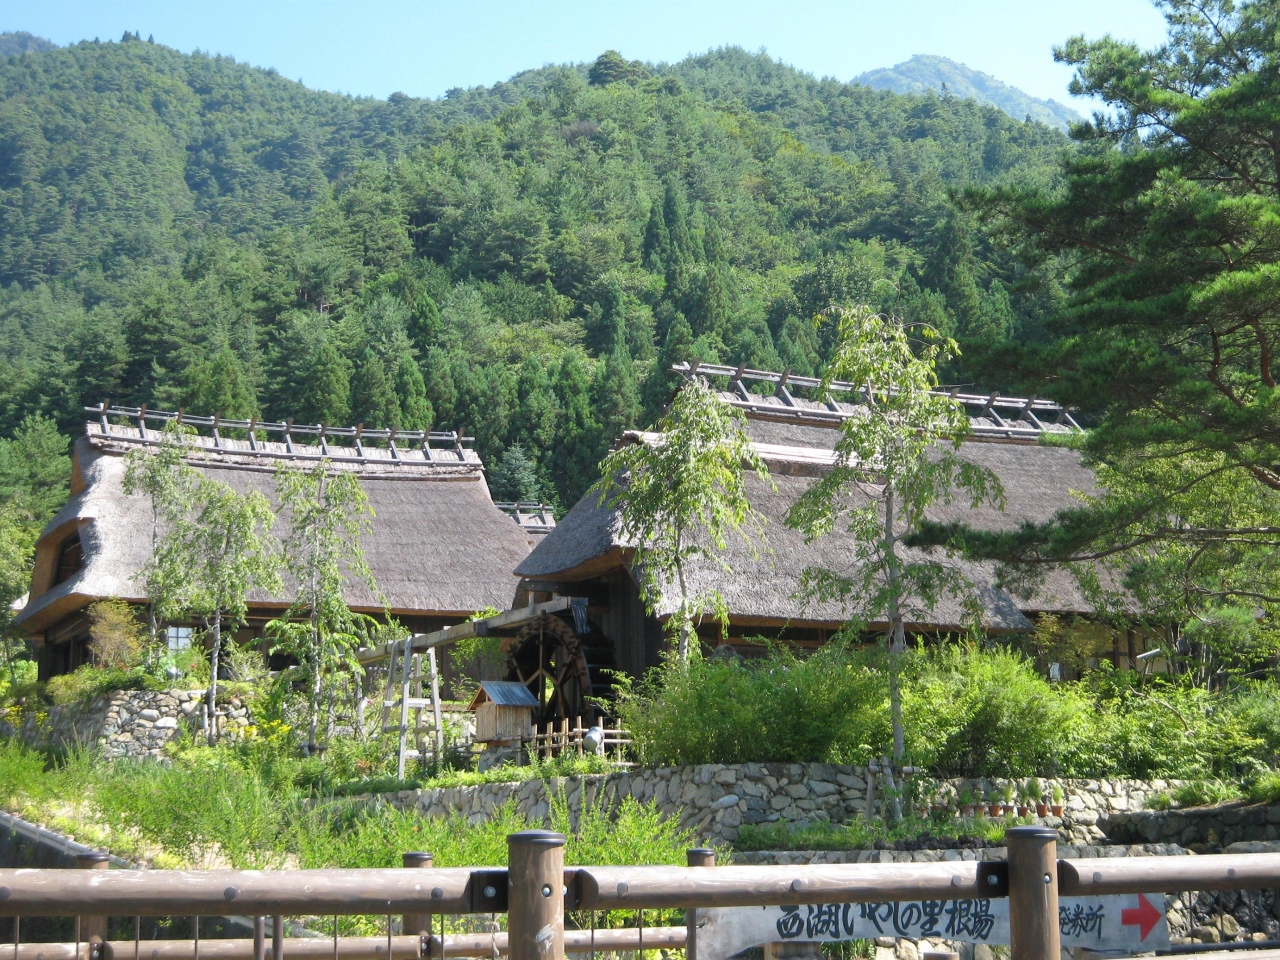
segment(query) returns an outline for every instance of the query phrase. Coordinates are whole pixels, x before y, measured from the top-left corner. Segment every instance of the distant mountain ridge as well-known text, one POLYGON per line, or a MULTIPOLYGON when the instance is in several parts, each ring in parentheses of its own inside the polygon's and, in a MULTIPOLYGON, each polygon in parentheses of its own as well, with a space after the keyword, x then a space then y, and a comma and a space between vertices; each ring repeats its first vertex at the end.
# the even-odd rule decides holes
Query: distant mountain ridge
POLYGON ((906 94, 945 90, 953 96, 972 99, 997 107, 1019 121, 1028 117, 1065 131, 1070 123, 1082 121, 1082 116, 1071 108, 1055 101, 1036 98, 989 75, 944 57, 931 55, 917 55, 892 67, 868 71, 855 78, 852 82, 874 88, 906 94))
POLYGON ((29 52, 41 53, 57 49, 57 45, 46 39, 24 31, 12 31, 8 32, 0 32, 0 57, 6 57, 29 52))

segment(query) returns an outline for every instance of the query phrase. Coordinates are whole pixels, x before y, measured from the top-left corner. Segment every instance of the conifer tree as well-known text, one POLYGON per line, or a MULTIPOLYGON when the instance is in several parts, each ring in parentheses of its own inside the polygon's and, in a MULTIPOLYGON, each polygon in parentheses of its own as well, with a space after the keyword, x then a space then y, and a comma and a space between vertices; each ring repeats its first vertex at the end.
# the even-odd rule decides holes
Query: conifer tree
POLYGON ((651 421, 661 414, 682 379, 671 371, 672 365, 696 359, 692 356, 694 339, 689 324, 682 313, 676 313, 668 328, 662 348, 654 362, 654 366, 645 382, 644 395, 644 414, 646 421, 651 421))
POLYGON ((400 407, 394 391, 393 383, 380 356, 371 347, 365 349, 361 361, 352 378, 351 411, 354 421, 375 428, 390 427, 400 420, 400 407))
POLYGON ((648 221, 646 225, 642 250, 643 264, 650 271, 665 275, 667 264, 670 258, 670 236, 667 229, 661 202, 655 198, 651 203, 648 221))
POLYGON ((556 446, 557 454, 550 465, 551 474, 561 498, 567 503, 575 503, 585 492, 593 480, 598 456, 594 456, 596 435, 598 431, 593 409, 591 373, 579 349, 568 349, 562 355, 555 378, 555 389, 560 411, 556 446))
POLYGON ((439 347, 433 347, 428 351, 424 365, 424 377, 426 382, 427 396, 435 415, 435 421, 443 430, 456 426, 458 395, 458 391, 454 376, 452 358, 447 351, 439 347))
POLYGON ((250 419, 259 417, 259 406, 243 364, 228 344, 224 343, 212 356, 189 367, 186 374, 187 386, 183 394, 184 408, 199 415, 218 415, 233 419, 250 419))
POLYGON ((326 337, 320 344, 303 371, 305 377, 297 417, 300 421, 330 424, 341 424, 350 421, 350 365, 326 337))
POLYGON ((535 463, 527 456, 522 445, 517 443, 507 447, 489 475, 489 486, 494 500, 501 502, 537 502, 541 500, 540 485, 535 463))
POLYGON ((595 408, 598 421, 597 447, 600 457, 627 430, 637 426, 642 412, 634 362, 624 342, 618 342, 605 361, 600 376, 595 385, 595 408))
POLYGON ((541 462, 540 453, 551 451, 555 440, 559 407, 550 375, 542 358, 536 353, 528 356, 521 365, 517 386, 518 406, 512 421, 512 439, 522 444, 522 454, 527 449, 535 461, 541 462))
POLYGON ((400 355, 395 374, 395 390, 399 404, 400 413, 395 425, 399 430, 429 430, 433 426, 434 414, 431 403, 427 396, 427 389, 421 369, 409 354, 404 353, 400 355))

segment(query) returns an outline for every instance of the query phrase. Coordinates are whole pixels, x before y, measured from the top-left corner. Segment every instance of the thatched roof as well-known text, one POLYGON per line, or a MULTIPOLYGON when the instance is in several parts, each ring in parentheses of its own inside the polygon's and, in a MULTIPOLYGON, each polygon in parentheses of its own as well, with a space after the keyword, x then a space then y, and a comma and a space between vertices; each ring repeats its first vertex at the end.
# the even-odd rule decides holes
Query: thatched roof
MULTIPOLYGON (((735 621, 840 623, 850 616, 837 602, 804 602, 796 598, 804 570, 812 566, 847 572, 854 549, 850 534, 837 530, 808 545, 800 533, 784 525, 788 510, 829 464, 837 431, 828 427, 749 419, 748 432, 769 466, 776 493, 750 474, 747 481, 752 506, 767 520, 758 549, 733 539, 723 557, 733 574, 706 562, 694 574, 696 588, 713 586, 721 592, 735 621)), ((1005 510, 985 507, 973 511, 966 504, 938 505, 929 513, 939 521, 962 520, 981 529, 1009 529, 1024 521, 1044 521, 1073 501, 1076 491, 1096 492, 1096 480, 1073 449, 1034 443, 970 441, 963 444, 960 456, 992 470, 1005 486, 1005 510)), ((594 494, 587 494, 515 570, 521 576, 546 580, 581 580, 629 563, 629 545, 619 537, 614 512, 600 505, 594 494)), ((1092 612, 1073 577, 1065 570, 1052 571, 1032 598, 1016 598, 997 587, 994 565, 947 559, 976 587, 990 631, 1028 630, 1027 612, 1092 612)), ((956 600, 943 600, 918 627, 949 629, 962 623, 962 612, 956 600)), ((630 440, 644 443, 644 435, 632 434, 630 440)), ((664 606, 674 609, 674 598, 664 606)))
MULTIPOLYGON (((360 545, 391 611, 399 615, 462 615, 488 607, 504 608, 511 602, 517 583, 511 571, 529 552, 533 538, 492 503, 478 455, 458 444, 453 449, 432 451, 429 460, 421 450, 392 452, 388 447, 365 447, 355 457, 351 447, 326 449, 334 469, 356 471, 375 515, 371 531, 360 545)), ((124 494, 125 452, 158 443, 160 432, 92 422, 75 447, 72 499, 49 523, 38 542, 31 598, 17 620, 28 633, 38 632, 97 598, 116 597, 133 601, 144 600, 143 586, 137 576, 151 555, 152 512, 147 498, 124 494), (53 586, 60 545, 78 530, 85 559, 79 571, 64 582, 53 586)), ((259 490, 274 503, 275 470, 282 461, 309 468, 324 456, 319 444, 271 443, 258 439, 251 450, 248 440, 193 438, 190 462, 207 475, 220 479, 239 491, 259 490)), ((348 603, 356 609, 379 612, 383 605, 363 583, 351 582, 347 592, 348 603)), ((286 587, 284 596, 255 595, 251 601, 262 606, 286 606, 291 598, 286 587)), ((284 537, 288 524, 283 517, 275 529, 284 537)))

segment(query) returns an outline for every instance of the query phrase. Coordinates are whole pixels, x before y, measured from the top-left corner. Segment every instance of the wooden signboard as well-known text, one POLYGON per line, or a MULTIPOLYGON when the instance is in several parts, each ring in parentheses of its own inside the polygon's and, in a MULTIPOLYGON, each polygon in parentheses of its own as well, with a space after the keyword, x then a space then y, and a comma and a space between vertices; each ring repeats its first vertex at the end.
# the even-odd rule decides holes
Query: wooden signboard
MULTIPOLYGON (((698 909, 695 920, 696 960, 725 960, 745 949, 765 943, 842 941, 883 937, 942 940, 1006 945, 1010 943, 1009 900, 1002 898, 698 909)), ((1147 952, 1166 949, 1170 946, 1163 894, 1061 898, 1059 910, 1059 924, 1063 947, 1086 947, 1095 951, 1147 952)))

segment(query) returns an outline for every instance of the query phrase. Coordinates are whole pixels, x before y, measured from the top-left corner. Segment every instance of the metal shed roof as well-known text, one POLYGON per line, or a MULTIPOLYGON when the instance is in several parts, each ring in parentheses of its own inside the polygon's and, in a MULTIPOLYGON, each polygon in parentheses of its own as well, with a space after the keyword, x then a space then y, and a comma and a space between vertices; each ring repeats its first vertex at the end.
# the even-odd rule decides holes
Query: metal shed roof
POLYGON ((480 688, 470 704, 472 710, 484 702, 483 697, 497 705, 504 706, 516 706, 539 707, 538 700, 526 686, 519 682, 486 680, 480 683, 480 688))

